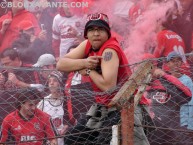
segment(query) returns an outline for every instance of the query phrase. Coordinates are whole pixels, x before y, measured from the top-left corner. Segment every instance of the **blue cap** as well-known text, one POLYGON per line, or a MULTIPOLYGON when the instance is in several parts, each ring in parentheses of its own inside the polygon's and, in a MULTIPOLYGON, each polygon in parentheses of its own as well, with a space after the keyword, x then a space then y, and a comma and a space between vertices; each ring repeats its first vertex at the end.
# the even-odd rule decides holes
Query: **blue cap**
POLYGON ((177 57, 182 59, 183 62, 186 62, 186 58, 185 55, 183 55, 175 51, 173 51, 169 53, 167 57, 167 61, 169 61, 173 58, 177 58, 177 57))

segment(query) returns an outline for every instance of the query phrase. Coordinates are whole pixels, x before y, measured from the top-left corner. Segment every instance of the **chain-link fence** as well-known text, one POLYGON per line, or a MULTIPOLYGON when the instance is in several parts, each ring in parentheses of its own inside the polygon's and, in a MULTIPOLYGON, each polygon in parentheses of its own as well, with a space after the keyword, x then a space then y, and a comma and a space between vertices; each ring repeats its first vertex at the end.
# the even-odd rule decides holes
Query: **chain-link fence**
POLYGON ((182 64, 181 67, 171 67, 168 63, 165 58, 148 60, 129 66, 120 66, 123 67, 130 67, 132 71, 132 75, 125 78, 119 78, 119 85, 107 92, 97 92, 90 83, 89 77, 82 76, 76 72, 66 74, 62 74, 54 70, 44 70, 40 68, 7 68, 1 67, 0 82, 0 104, 1 114, 0 118, 1 128, 1 142, 6 142, 6 144, 18 144, 19 141, 22 144, 51 144, 56 137, 59 144, 99 144, 103 145, 108 144, 114 145, 123 144, 137 144, 144 145, 148 144, 155 145, 159 144, 166 145, 173 145, 192 144, 193 140, 192 136, 193 122, 192 92, 193 88, 192 77, 191 55, 187 55, 187 61, 189 64, 182 64), (109 106, 99 105, 95 105, 96 99, 108 97, 109 106), (34 108, 38 108, 51 116, 48 116, 34 108), (97 109, 97 113, 92 111, 97 109))

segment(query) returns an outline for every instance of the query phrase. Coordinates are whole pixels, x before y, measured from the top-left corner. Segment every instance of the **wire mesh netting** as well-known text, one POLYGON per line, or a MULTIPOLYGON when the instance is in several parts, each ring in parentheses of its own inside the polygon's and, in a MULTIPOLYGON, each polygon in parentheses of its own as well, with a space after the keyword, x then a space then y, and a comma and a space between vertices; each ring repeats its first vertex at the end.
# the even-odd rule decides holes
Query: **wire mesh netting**
POLYGON ((59 72, 55 70, 47 70, 40 68, 9 68, 1 67, 0 80, 0 105, 1 113, 0 117, 1 129, 1 143, 10 144, 51 144, 56 138, 59 145, 67 144, 84 145, 103 145, 107 144, 116 145, 120 144, 131 138, 124 138, 123 132, 123 128, 132 125, 134 126, 133 132, 133 138, 134 144, 149 145, 147 144, 155 145, 159 144, 166 145, 181 145, 192 144, 193 114, 192 100, 191 98, 193 89, 192 76, 191 55, 187 55, 187 64, 183 63, 180 67, 171 67, 164 58, 158 59, 153 59, 135 64, 121 67, 130 67, 133 75, 125 77, 119 77, 119 85, 106 92, 96 91, 90 82, 89 77, 80 75, 76 72, 67 74, 59 72), (123 109, 130 109, 132 105, 136 106, 134 112, 128 112, 127 116, 123 116, 123 109), (102 99, 111 105, 107 106, 96 104, 96 99, 102 99), (124 117, 128 117, 131 122, 123 123, 124 117))

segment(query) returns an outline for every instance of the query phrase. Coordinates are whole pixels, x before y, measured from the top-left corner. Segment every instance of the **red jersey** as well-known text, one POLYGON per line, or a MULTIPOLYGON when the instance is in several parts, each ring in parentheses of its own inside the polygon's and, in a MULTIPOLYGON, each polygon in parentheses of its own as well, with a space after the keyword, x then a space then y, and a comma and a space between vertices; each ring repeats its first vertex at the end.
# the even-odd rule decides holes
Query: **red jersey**
POLYGON ((7 141, 16 141, 16 144, 19 145, 27 145, 25 144, 32 145, 42 145, 43 139, 45 139, 45 137, 50 138, 54 138, 55 136, 54 129, 53 131, 53 126, 50 120, 50 116, 47 114, 36 108, 34 117, 30 120, 26 120, 20 115, 18 110, 15 111, 6 116, 2 124, 1 138, 0 143, 6 142, 7 141), (34 140, 36 141, 28 142, 30 140, 34 140), (12 140, 10 140, 10 137, 14 139, 12 140))
POLYGON ((184 55, 185 49, 185 45, 183 40, 179 35, 172 31, 168 30, 162 30, 164 31, 160 31, 157 35, 157 47, 154 51, 154 56, 157 58, 162 57, 166 57, 170 52, 174 51, 178 52, 183 55, 184 55))
POLYGON ((21 10, 19 13, 14 16, 13 17, 12 12, 9 12, 1 17, 0 20, 0 28, 2 28, 2 24, 5 19, 12 19, 12 20, 9 26, 4 35, 0 34, 0 52, 1 52, 8 47, 10 47, 11 46, 13 41, 17 39, 15 38, 18 38, 19 32, 19 26, 22 20, 33 22, 31 23, 34 25, 35 31, 36 36, 40 31, 39 25, 37 20, 35 16, 31 13, 25 10, 21 10))
MULTIPOLYGON (((116 38, 112 37, 110 39, 105 42, 99 50, 99 51, 96 52, 92 51, 91 45, 89 41, 87 43, 85 51, 85 55, 86 57, 91 56, 97 55, 98 56, 102 56, 103 51, 108 48, 110 48, 116 51, 119 58, 119 66, 121 66, 123 67, 119 67, 118 72, 117 81, 117 85, 119 85, 121 86, 127 79, 131 74, 130 68, 127 66, 123 66, 124 65, 128 65, 128 62, 126 57, 124 53, 120 47, 116 38)), ((99 95, 95 96, 96 103, 102 104, 104 105, 108 105, 108 104, 114 96, 115 94, 118 90, 116 92, 109 94, 105 94, 105 96, 101 96, 99 95)), ((91 81, 94 91, 99 92, 101 92, 101 90, 91 81)), ((101 68, 97 68, 98 71, 96 72, 101 73, 101 68)))
POLYGON ((138 3, 134 4, 129 10, 129 14, 128 12, 129 18, 134 24, 135 24, 140 21, 141 18, 142 20, 142 14, 144 11, 144 9, 140 3, 138 3))

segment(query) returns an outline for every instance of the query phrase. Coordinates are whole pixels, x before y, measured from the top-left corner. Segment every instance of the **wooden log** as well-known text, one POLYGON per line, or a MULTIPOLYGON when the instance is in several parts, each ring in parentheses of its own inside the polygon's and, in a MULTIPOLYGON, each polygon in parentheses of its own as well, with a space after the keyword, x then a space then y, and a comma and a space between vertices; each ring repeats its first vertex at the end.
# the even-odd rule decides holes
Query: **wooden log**
POLYGON ((153 65, 150 61, 147 61, 143 62, 143 63, 139 65, 138 69, 129 77, 128 81, 124 83, 124 84, 119 91, 114 97, 108 105, 109 105, 109 107, 113 106, 119 104, 117 105, 123 106, 124 104, 124 103, 128 102, 128 100, 132 99, 130 98, 135 96, 133 96, 137 89, 141 84, 142 82, 147 76, 151 71, 153 69, 153 65))

